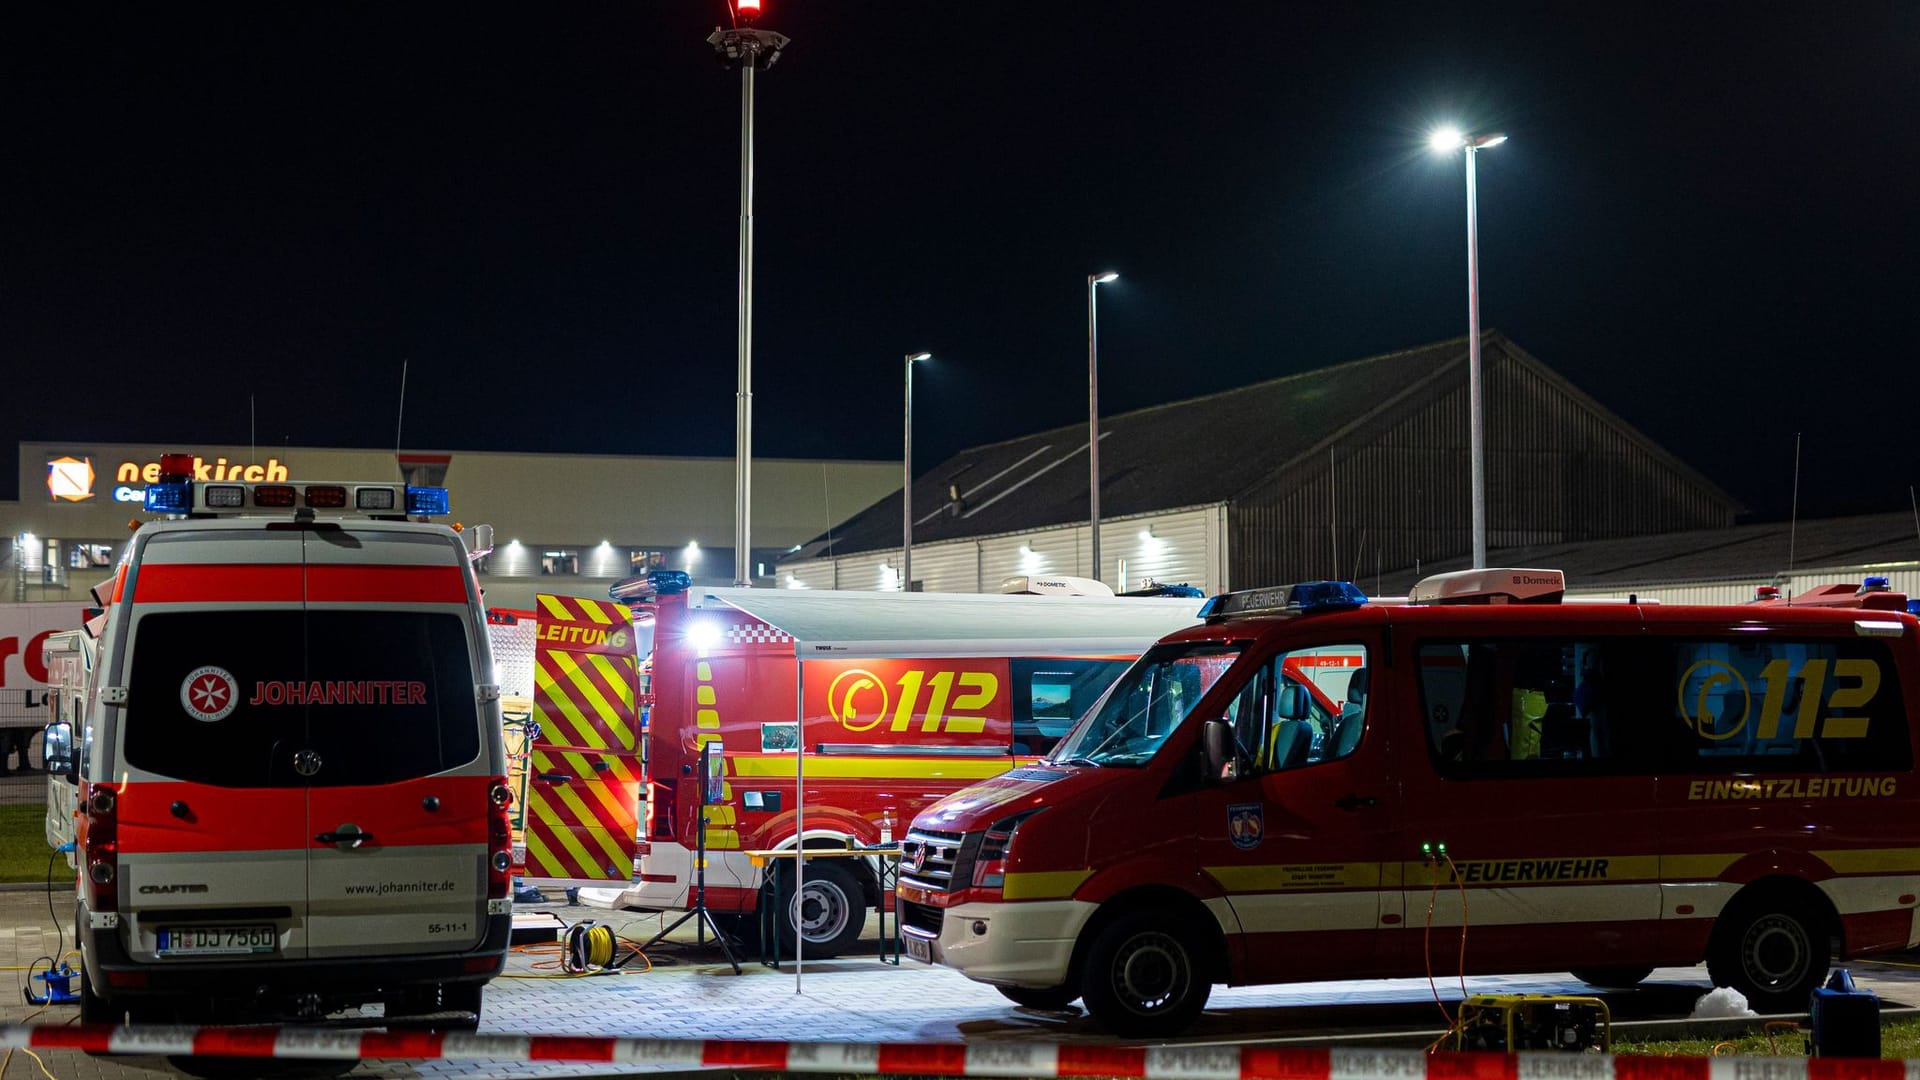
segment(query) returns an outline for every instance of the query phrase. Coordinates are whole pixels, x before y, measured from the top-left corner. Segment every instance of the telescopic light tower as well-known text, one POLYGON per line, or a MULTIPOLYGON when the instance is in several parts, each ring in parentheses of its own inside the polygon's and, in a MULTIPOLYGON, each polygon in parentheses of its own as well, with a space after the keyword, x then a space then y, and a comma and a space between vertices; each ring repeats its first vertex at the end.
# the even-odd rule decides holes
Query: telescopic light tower
POLYGON ((901 591, 912 591, 911 556, 913 519, 912 514, 911 486, 913 481, 912 462, 912 380, 914 364, 932 359, 932 353, 921 351, 905 355, 904 387, 903 480, 903 552, 901 578, 901 591))
POLYGON ((735 585, 748 586, 752 584, 750 518, 752 287, 754 156, 754 87, 756 71, 771 67, 790 40, 785 35, 753 26, 761 13, 761 0, 736 0, 734 6, 736 23, 732 29, 716 28, 707 40, 725 66, 739 66, 742 76, 738 304, 738 370, 736 424, 735 585))
POLYGON ((1112 283, 1119 278, 1116 271, 1087 274, 1088 349, 1089 443, 1090 556, 1094 580, 1102 580, 1099 531, 1100 525, 1100 483, 1098 418, 1097 311, 1096 291, 1099 285, 1112 283))

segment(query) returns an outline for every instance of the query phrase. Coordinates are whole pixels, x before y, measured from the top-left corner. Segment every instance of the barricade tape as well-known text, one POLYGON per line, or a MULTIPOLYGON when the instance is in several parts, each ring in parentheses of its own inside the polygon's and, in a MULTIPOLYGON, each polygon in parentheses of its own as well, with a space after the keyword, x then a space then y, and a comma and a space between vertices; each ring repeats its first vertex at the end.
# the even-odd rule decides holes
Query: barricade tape
POLYGON ((660 1068, 757 1070, 811 1073, 993 1077, 1109 1077, 1145 1080, 1901 1080, 1920 1076, 1920 1060, 1676 1057, 1528 1052, 1513 1054, 1478 1052, 1428 1054, 1417 1050, 1229 1046, 1091 1046, 1009 1042, 941 1043, 868 1043, 650 1039, 615 1037, 356 1031, 285 1027, 254 1028, 0 1024, 0 1049, 76 1050, 110 1054, 322 1059, 459 1060, 625 1064, 660 1068))

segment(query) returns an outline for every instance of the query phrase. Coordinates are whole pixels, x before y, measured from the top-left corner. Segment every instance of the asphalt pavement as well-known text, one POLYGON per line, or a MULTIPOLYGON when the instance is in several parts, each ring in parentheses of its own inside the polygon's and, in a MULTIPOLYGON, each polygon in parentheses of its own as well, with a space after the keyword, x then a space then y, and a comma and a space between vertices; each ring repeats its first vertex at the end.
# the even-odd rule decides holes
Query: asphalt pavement
MULTIPOLYGON (((493 982, 487 993, 481 1031, 506 1034, 584 1034, 676 1039, 952 1042, 1000 1040, 1101 1044, 1129 1042, 1098 1031, 1080 1011, 1053 1013, 1018 1008, 994 991, 944 968, 882 962, 870 951, 807 965, 798 980, 790 962, 778 971, 747 957, 737 977, 716 948, 695 946, 691 921, 617 975, 555 978, 552 954, 521 950, 509 960, 509 976, 493 982)), ((1462 996, 1458 980, 1397 979, 1215 989, 1207 1013, 1179 1042, 1196 1044, 1286 1041, 1418 1044, 1444 1026, 1434 992, 1450 1004, 1462 996)), ((506 1062, 367 1062, 353 1069, 353 1078, 636 1076, 635 1067, 506 1062)), ((1663 969, 1638 990, 1606 995, 1616 1024, 1683 1018, 1709 984, 1703 968, 1663 969)), ((59 947, 44 892, 0 892, 0 966, 20 968, 59 947)), ((148 1078, 179 1075, 164 1058, 91 1056, 61 1052, 42 1056, 57 1080, 148 1078)), ((1857 980, 1890 1007, 1920 1004, 1920 966, 1852 964, 1857 980)), ((1467 993, 1589 993, 1593 991, 1562 972, 1537 975, 1468 978, 1467 993)), ((533 908, 562 918, 612 922, 627 937, 645 941, 671 918, 552 904, 533 908)), ((74 1019, 74 1006, 27 1007, 17 989, 0 1008, 0 1020, 63 1023, 74 1019)), ((16 1053, 0 1080, 39 1075, 25 1055, 16 1053)), ((71 912, 71 892, 56 892, 54 910, 71 912)), ((869 922, 866 945, 877 948, 877 926, 869 922)), ((13 970, 16 987, 25 985, 26 971, 13 970)))

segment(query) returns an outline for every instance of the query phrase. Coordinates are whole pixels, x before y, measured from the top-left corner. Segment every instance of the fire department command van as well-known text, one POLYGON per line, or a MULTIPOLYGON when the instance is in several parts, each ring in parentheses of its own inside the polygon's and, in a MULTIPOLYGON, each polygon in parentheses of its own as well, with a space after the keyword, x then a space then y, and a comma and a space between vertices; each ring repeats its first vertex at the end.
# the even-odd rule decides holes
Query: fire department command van
POLYGON ((410 518, 447 512, 446 491, 395 484, 253 484, 192 482, 177 466, 147 490, 147 510, 168 516, 135 532, 110 588, 82 719, 47 742, 72 741, 68 780, 79 786, 77 938, 83 959, 82 1014, 87 1021, 289 1017, 312 1019, 351 1005, 384 1001, 387 1015, 450 1028, 477 1024, 484 984, 502 969, 510 931, 508 802, 498 708, 479 590, 460 534, 410 518))
POLYGON ((909 953, 994 985, 1015 1002, 1058 1007, 1079 997, 1106 1027, 1144 1035, 1176 1032, 1197 1017, 1214 983, 1255 984, 1339 978, 1566 970, 1599 987, 1630 987, 1657 966, 1706 963, 1715 984, 1737 988, 1761 1011, 1803 1010, 1831 960, 1920 944, 1916 785, 1908 704, 1920 690, 1920 623, 1904 611, 1562 603, 1558 571, 1486 570, 1429 578, 1402 604, 1370 603, 1350 583, 1326 582, 1215 597, 1203 625, 1169 635, 1139 660, 1041 762, 961 791, 920 813, 908 835, 899 894, 909 953), (1337 712, 1322 706, 1302 683, 1305 671, 1343 673, 1337 712))

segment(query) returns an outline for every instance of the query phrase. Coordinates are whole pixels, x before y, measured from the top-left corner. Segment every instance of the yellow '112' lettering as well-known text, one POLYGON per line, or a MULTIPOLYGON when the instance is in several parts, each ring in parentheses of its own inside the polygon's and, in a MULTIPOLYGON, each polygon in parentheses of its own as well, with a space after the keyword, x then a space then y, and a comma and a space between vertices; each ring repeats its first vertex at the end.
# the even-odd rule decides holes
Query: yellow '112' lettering
POLYGON ((956 673, 951 671, 936 672, 928 679, 921 670, 910 670, 902 675, 897 684, 901 692, 891 725, 892 732, 908 731, 916 714, 923 687, 932 691, 918 729, 922 732, 979 733, 983 731, 986 717, 978 714, 997 697, 999 684, 997 676, 990 672, 963 672, 956 674, 959 693, 955 695, 956 673), (955 712, 948 715, 949 704, 955 712))
MULTIPOLYGON (((1793 738, 1800 739, 1814 737, 1817 723, 1822 738, 1863 738, 1867 733, 1870 718, 1863 716, 1836 716, 1830 712, 1820 724, 1819 708, 1828 675, 1828 660, 1808 659, 1797 672, 1802 684, 1798 709, 1794 719, 1793 738)), ((1881 676, 1878 664, 1868 659, 1840 659, 1832 663, 1834 680, 1856 680, 1854 686, 1836 686, 1828 703, 1831 710, 1850 710, 1864 707, 1878 692, 1881 676)), ((1756 735, 1761 739, 1777 738, 1791 674, 1791 663, 1783 657, 1769 662, 1760 674, 1768 686, 1756 735)))

